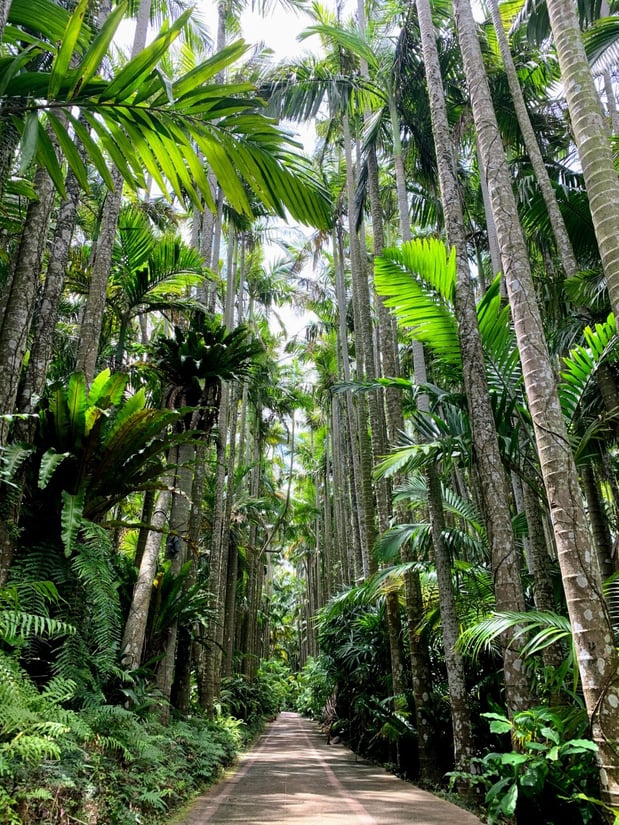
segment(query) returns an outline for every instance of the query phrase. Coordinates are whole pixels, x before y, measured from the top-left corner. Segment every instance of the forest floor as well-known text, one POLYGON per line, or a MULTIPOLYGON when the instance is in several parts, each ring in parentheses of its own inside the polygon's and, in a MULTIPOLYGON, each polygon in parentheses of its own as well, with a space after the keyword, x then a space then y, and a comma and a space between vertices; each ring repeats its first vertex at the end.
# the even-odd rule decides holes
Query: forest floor
POLYGON ((242 757, 235 770, 207 794, 197 799, 181 819, 174 820, 175 825, 231 825, 236 822, 245 825, 383 825, 480 825, 481 821, 471 813, 414 786, 357 757, 343 745, 329 745, 316 724, 294 713, 282 713, 267 729, 253 750, 242 757))

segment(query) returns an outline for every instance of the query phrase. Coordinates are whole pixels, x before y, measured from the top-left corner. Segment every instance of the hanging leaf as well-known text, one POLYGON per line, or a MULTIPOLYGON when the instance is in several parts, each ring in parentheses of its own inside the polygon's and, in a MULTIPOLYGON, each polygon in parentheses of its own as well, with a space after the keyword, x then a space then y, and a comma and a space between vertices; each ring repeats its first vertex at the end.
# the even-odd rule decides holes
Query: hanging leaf
POLYGON ((48 135, 43 124, 38 120, 38 138, 36 150, 36 159, 38 164, 46 169, 53 181, 56 188, 63 198, 66 196, 65 183, 65 178, 57 157, 56 152, 48 135))
POLYGON ((20 174, 24 174, 28 169, 37 151, 38 146, 39 126, 38 116, 36 111, 31 111, 26 114, 24 122, 24 127, 21 139, 21 149, 20 174))
POLYGON ((79 0, 70 18, 66 28, 60 41, 60 46, 53 61, 49 78, 49 83, 47 95, 48 100, 54 100, 60 89, 70 65, 78 39, 82 30, 85 15, 89 6, 89 0, 79 0))
POLYGON ((53 448, 45 452, 41 459, 38 481, 38 488, 44 490, 56 469, 65 459, 71 455, 69 452, 57 453, 53 448))
POLYGON ((100 30, 80 62, 79 66, 74 73, 75 78, 67 93, 67 98, 71 99, 80 88, 92 79, 106 56, 111 43, 118 27, 126 13, 128 5, 125 1, 117 4, 106 18, 100 30))
POLYGON ((73 553, 81 524, 84 502, 84 491, 82 490, 76 494, 71 494, 64 490, 61 492, 62 498, 61 526, 62 534, 62 539, 65 555, 68 559, 73 553))
POLYGON ((88 172, 74 142, 71 138, 63 124, 50 112, 47 116, 48 121, 53 130, 57 140, 67 162, 79 184, 85 192, 89 192, 88 172))

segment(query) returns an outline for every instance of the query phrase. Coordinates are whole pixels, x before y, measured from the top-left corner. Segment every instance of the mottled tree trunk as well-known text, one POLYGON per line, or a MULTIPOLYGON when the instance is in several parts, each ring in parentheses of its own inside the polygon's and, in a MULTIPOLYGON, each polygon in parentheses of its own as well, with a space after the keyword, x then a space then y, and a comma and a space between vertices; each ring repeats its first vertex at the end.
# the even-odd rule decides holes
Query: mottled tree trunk
MULTIPOLYGON (((525 241, 520 224, 508 165, 503 151, 471 8, 468 0, 453 0, 459 39, 467 78, 478 140, 488 179, 504 271, 523 370, 523 375, 552 522, 585 701, 598 751, 602 789, 605 800, 616 806, 619 802, 619 764, 616 756, 619 746, 619 664, 610 622, 602 592, 602 582, 595 562, 576 469, 557 393, 553 367, 543 334, 543 327, 532 278, 525 241)), ((573 6, 560 0, 549 0, 548 6, 557 42, 557 22, 567 13, 573 14, 573 6)), ((615 209, 611 222, 615 241, 619 244, 615 209)), ((612 174, 619 204, 619 184, 611 162, 612 174)), ((564 78, 568 87, 579 82, 564 72, 564 78)), ((576 113, 573 109, 573 126, 576 133, 576 113)), ((606 207, 613 213, 612 198, 606 207)), ((574 40, 568 35, 568 45, 574 40)))
MULTIPOLYGON (((195 456, 195 445, 189 442, 178 445, 176 452, 174 487, 170 517, 170 535, 177 540, 177 553, 171 558, 170 573, 177 577, 188 557, 188 540, 190 522, 193 479, 193 468, 195 456)), ((161 710, 161 720, 165 725, 169 721, 171 693, 175 669, 178 632, 178 617, 175 616, 166 632, 164 654, 157 667, 156 676, 156 683, 165 702, 161 710)))
POLYGON ((102 211, 98 234, 94 245, 90 266, 90 284, 81 322, 76 361, 77 369, 85 373, 87 384, 91 383, 96 373, 101 333, 106 302, 106 292, 111 268, 112 256, 121 204, 123 180, 118 170, 113 170, 114 189, 107 192, 102 211))
POLYGON ((589 464, 584 464, 581 469, 581 473, 588 514, 590 520, 593 539, 601 575, 603 579, 607 579, 614 573, 612 540, 609 529, 607 517, 604 511, 600 488, 593 467, 589 464))
MULTIPOLYGON (((39 168, 35 175, 34 186, 38 198, 30 201, 19 246, 16 251, 11 266, 12 271, 0 335, 0 416, 14 413, 22 365, 27 348, 31 323, 34 312, 42 260, 55 193, 53 182, 45 169, 39 168)), ((5 444, 9 423, 0 419, 0 444, 5 444)))
POLYGON ((566 277, 573 277, 578 270, 572 246, 558 202, 529 115, 520 84, 501 16, 497 0, 487 0, 497 38, 516 115, 526 149, 546 207, 555 239, 557 251, 566 277))
MULTIPOLYGON (((520 562, 512 532, 507 479, 501 459, 486 377, 484 357, 478 325, 474 294, 470 278, 463 218, 453 145, 449 128, 430 6, 427 0, 417 0, 417 4, 437 159, 441 192, 448 242, 455 246, 457 264, 455 306, 463 368, 463 376, 473 440, 473 460, 478 469, 482 499, 482 510, 486 523, 491 551, 497 610, 520 611, 525 608, 520 575, 520 562)), ((518 645, 512 633, 503 639, 503 658, 508 707, 511 713, 522 709, 530 703, 529 690, 518 645)))
POLYGON ((121 646, 121 659, 124 667, 128 670, 136 670, 141 666, 149 611, 153 589, 153 583, 157 569, 163 533, 168 513, 171 497, 169 490, 165 489, 158 494, 152 518, 151 528, 147 535, 136 581, 133 591, 132 600, 123 635, 121 646))
POLYGON ((54 337, 59 303, 62 295, 81 191, 75 176, 69 171, 66 182, 66 196, 59 208, 56 219, 56 223, 42 295, 38 305, 33 327, 33 337, 28 364, 19 393, 18 408, 21 413, 33 413, 36 400, 43 393, 48 369, 52 359, 54 337))
MULTIPOLYGON (((346 170, 346 186, 348 205, 349 231, 349 254, 352 285, 353 320, 355 333, 356 361, 356 378, 363 381, 372 345, 369 288, 361 259, 359 243, 355 222, 355 182, 353 156, 353 143, 348 116, 343 114, 343 134, 346 170)), ((356 405, 358 417, 355 432, 359 453, 359 473, 362 534, 362 546, 364 574, 373 573, 377 568, 373 551, 376 539, 375 506, 372 478, 373 460, 368 413, 368 403, 364 393, 356 398, 356 405)))
POLYGON ((590 205, 592 218, 612 306, 615 316, 619 316, 619 183, 609 139, 609 130, 588 62, 578 21, 576 5, 559 0, 547 0, 547 7, 561 71, 561 77, 570 114, 571 127, 577 146, 590 205))

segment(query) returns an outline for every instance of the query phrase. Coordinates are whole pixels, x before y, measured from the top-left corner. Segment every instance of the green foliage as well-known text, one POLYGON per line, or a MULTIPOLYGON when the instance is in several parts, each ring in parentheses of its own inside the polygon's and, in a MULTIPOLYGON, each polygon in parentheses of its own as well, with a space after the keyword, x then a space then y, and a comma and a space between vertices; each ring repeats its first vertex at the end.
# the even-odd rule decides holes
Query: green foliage
POLYGON ((67 821, 94 821, 124 824, 156 822, 215 778, 223 766, 229 764, 243 743, 243 730, 240 722, 222 716, 212 722, 197 718, 186 721, 174 721, 165 729, 154 717, 142 717, 120 706, 100 705, 76 712, 65 707, 73 699, 74 685, 58 677, 41 693, 12 657, 0 652, 0 821, 23 825, 59 825, 67 821))
POLYGON ((255 678, 251 681, 240 675, 225 677, 222 681, 220 698, 222 710, 226 714, 250 724, 254 725, 264 718, 272 719, 282 710, 292 706, 296 686, 288 668, 282 663, 275 660, 270 660, 261 663, 255 678))
POLYGON ((584 823, 602 823, 596 806, 586 798, 597 795, 598 781, 595 759, 596 745, 584 736, 586 729, 586 718, 584 714, 574 714, 568 708, 552 709, 542 707, 516 713, 512 721, 499 713, 481 714, 490 720, 490 733, 500 736, 508 735, 516 749, 508 752, 490 752, 480 759, 474 760, 478 773, 452 772, 451 782, 463 781, 483 787, 489 825, 510 820, 515 815, 523 821, 527 818, 541 825, 554 825, 559 821, 568 825, 580 825, 584 823))
POLYGON ((110 44, 127 6, 123 2, 114 9, 96 35, 84 24, 87 0, 81 0, 58 35, 58 24, 50 25, 48 16, 34 23, 38 36, 28 36, 24 47, 25 34, 19 27, 7 27, 4 40, 12 49, 0 58, 3 100, 21 134, 21 153, 24 169, 34 160, 48 171, 58 190, 65 195, 64 176, 46 127, 51 128, 68 164, 82 188, 88 188, 88 169, 76 147, 74 133, 85 147, 89 161, 109 187, 113 186, 108 164, 112 161, 132 188, 145 187, 145 175, 150 175, 164 194, 170 191, 201 209, 201 197, 212 210, 215 206, 203 159, 213 171, 227 200, 238 213, 253 216, 252 195, 270 211, 284 217, 287 208, 295 219, 326 228, 331 222, 331 208, 327 195, 311 174, 309 164, 296 152, 297 144, 262 113, 264 103, 249 83, 217 83, 217 74, 242 58, 248 47, 242 42, 231 44, 176 79, 165 76, 160 63, 187 24, 191 11, 186 11, 170 24, 166 22, 150 43, 108 79, 101 71, 110 44))
POLYGON ((329 697, 335 689, 335 681, 329 672, 328 663, 325 657, 319 655, 316 659, 309 657, 298 677, 298 694, 295 708, 304 715, 316 719, 320 719, 321 713, 329 697))
POLYGON ((60 497, 64 498, 62 514, 65 549, 70 557, 75 540, 80 514, 89 519, 99 519, 108 509, 131 492, 143 488, 163 473, 163 455, 176 439, 165 430, 178 419, 178 412, 148 408, 145 391, 139 390, 127 398, 122 398, 128 379, 125 375, 105 370, 95 378, 89 391, 81 373, 72 374, 66 386, 58 383, 41 403, 35 455, 32 460, 39 468, 37 475, 41 501, 38 506, 47 508, 48 516, 57 510, 60 497))
MULTIPOLYGON (((394 698, 390 678, 389 649, 385 626, 385 603, 384 588, 374 588, 361 585, 343 591, 331 600, 317 615, 318 636, 321 656, 312 666, 308 688, 301 689, 315 714, 317 701, 336 692, 337 731, 358 751, 380 762, 395 762, 393 747, 399 736, 409 737, 414 734, 411 728, 401 724, 410 711, 406 697, 396 697, 400 718, 393 713, 394 698), (393 736, 395 729, 399 727, 399 735, 393 736)), ((403 764, 404 769, 412 768, 403 764)))
POLYGON ((31 581, 27 582, 13 582, 0 589, 0 636, 7 647, 20 648, 35 636, 52 638, 74 633, 76 629, 70 624, 50 618, 47 612, 47 605, 59 603, 59 595, 56 586, 51 581, 31 581))

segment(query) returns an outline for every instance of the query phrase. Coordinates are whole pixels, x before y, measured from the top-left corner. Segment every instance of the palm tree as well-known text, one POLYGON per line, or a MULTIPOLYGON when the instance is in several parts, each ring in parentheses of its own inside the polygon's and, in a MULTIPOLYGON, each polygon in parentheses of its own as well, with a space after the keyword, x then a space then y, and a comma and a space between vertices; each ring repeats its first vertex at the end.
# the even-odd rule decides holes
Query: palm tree
MULTIPOLYGON (((247 333, 245 327, 238 327, 230 332, 216 319, 198 320, 185 332, 176 327, 174 338, 159 338, 154 347, 155 363, 163 384, 163 405, 168 409, 183 410, 182 428, 186 433, 195 431, 207 438, 217 419, 221 396, 222 381, 246 374, 252 358, 262 349, 259 344, 246 339, 247 333)), ((171 485, 173 489, 170 528, 177 541, 173 569, 178 571, 187 559, 188 547, 187 541, 189 527, 196 443, 187 442, 169 458, 173 471, 171 485)), ((143 561, 123 639, 123 651, 129 665, 135 666, 141 656, 149 602, 145 594, 159 546, 158 534, 150 544, 151 555, 143 561)), ((167 700, 170 696, 176 654, 177 622, 169 625, 164 657, 158 668, 158 684, 167 700)), ((167 719, 167 709, 162 718, 167 719)))
POLYGON ((575 7, 557 0, 546 0, 554 42, 558 55, 565 95, 571 117, 571 123, 581 163, 602 263, 614 313, 619 315, 619 239, 617 235, 617 223, 619 219, 619 183, 609 141, 609 131, 586 55, 575 7))
POLYGON ((603 596, 599 571, 593 560, 590 538, 576 469, 562 415, 532 279, 527 251, 519 220, 508 166, 502 148, 471 7, 467 0, 452 0, 482 160, 489 187, 505 277, 523 369, 524 382, 535 431, 536 442, 553 525, 558 557, 572 625, 586 703, 599 752, 600 774, 605 797, 615 805, 619 797, 619 766, 614 755, 619 739, 619 719, 612 708, 619 703, 619 666, 610 623, 603 596))
POLYGON ((488 6, 496 34, 516 116, 522 133, 526 149, 547 209, 561 263, 566 277, 570 277, 576 274, 577 266, 573 248, 558 203, 529 115, 501 16, 497 0, 489 0, 488 6))
MULTIPOLYGON (((453 146, 448 121, 433 23, 429 4, 420 0, 417 6, 428 87, 441 193, 448 243, 455 247, 456 273, 455 294, 458 334, 462 355, 464 388, 467 396, 475 452, 492 551, 497 602, 507 610, 523 609, 524 602, 520 580, 520 566, 512 533, 506 478, 500 455, 484 366, 484 359, 469 268, 462 209, 453 146)), ((517 647, 506 638, 504 646, 506 687, 509 707, 522 710, 529 702, 529 693, 517 647)))

